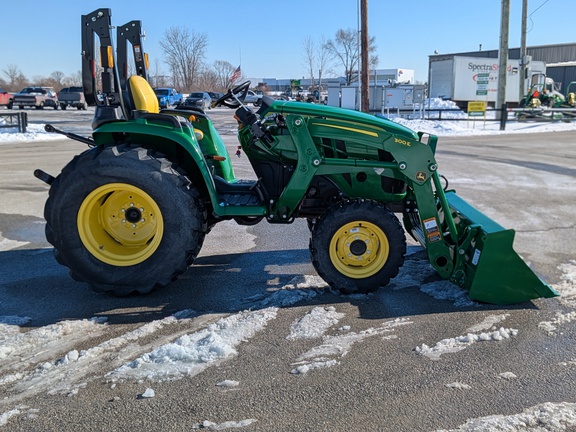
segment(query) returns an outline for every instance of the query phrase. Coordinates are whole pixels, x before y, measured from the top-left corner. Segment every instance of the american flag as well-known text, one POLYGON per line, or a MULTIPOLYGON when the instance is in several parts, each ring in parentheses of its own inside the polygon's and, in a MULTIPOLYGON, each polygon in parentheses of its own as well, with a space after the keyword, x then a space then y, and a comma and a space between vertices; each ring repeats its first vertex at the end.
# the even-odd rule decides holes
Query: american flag
POLYGON ((231 76, 230 78, 230 82, 233 83, 239 78, 241 77, 241 68, 242 67, 238 66, 231 76))

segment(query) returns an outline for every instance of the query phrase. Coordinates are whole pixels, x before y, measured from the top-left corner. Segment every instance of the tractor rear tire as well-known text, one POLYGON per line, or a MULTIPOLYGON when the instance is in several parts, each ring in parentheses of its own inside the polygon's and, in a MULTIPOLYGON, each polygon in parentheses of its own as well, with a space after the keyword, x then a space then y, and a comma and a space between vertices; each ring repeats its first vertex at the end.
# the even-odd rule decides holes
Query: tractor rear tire
POLYGON ((52 183, 44 213, 46 221, 46 238, 54 247, 54 254, 58 262, 70 269, 70 275, 76 280, 88 283, 95 291, 108 292, 121 296, 135 292, 143 294, 173 281, 191 265, 201 248, 206 232, 206 213, 198 193, 189 180, 163 155, 138 146, 119 145, 93 148, 75 157, 52 183))
POLYGON ((319 275, 332 287, 345 294, 370 292, 388 284, 398 273, 403 264, 406 251, 406 241, 404 231, 396 216, 384 206, 376 202, 368 200, 351 200, 334 205, 318 219, 313 229, 310 244, 311 261, 319 275))

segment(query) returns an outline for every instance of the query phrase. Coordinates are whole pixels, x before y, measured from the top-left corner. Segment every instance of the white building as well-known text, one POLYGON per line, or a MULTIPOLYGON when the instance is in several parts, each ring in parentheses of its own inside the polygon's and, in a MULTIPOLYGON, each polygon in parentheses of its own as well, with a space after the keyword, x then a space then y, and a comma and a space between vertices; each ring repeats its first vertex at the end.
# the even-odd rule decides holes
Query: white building
POLYGON ((388 83, 407 84, 415 84, 414 74, 414 70, 408 69, 377 69, 371 73, 369 79, 370 81, 370 85, 381 85, 385 86, 390 84, 388 83))

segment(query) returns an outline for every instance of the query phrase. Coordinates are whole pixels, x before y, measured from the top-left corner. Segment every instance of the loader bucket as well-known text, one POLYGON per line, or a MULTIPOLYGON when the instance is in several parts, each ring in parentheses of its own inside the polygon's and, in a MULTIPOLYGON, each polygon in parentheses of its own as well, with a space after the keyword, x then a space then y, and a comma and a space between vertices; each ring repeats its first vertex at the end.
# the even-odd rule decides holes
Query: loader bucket
POLYGON ((461 237, 458 248, 461 262, 456 266, 452 279, 469 291, 469 295, 471 299, 487 303, 503 305, 523 302, 542 297, 548 298, 559 295, 539 278, 513 249, 514 230, 504 228, 452 192, 446 192, 446 198, 459 233, 468 233, 469 237, 461 237))

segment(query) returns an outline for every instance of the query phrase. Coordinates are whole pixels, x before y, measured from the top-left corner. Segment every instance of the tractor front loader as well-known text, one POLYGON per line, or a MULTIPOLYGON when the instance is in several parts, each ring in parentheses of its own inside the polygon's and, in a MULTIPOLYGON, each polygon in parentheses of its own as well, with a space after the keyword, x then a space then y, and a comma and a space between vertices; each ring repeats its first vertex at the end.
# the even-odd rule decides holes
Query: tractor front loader
POLYGON ((118 49, 116 62, 110 36, 111 12, 104 8, 82 17, 84 88, 96 108, 91 139, 49 128, 91 146, 73 159, 56 178, 38 169, 36 175, 51 185, 45 209, 46 233, 58 261, 69 268, 72 276, 91 285, 94 289, 122 295, 132 292, 144 293, 169 283, 192 264, 212 226, 227 219, 247 226, 264 220, 271 224, 291 224, 297 217, 306 219, 310 229, 310 256, 317 273, 331 286, 345 293, 374 291, 395 277, 403 263, 406 250, 405 230, 422 244, 433 267, 440 275, 467 290, 472 299, 488 303, 509 304, 558 295, 529 268, 513 249, 514 231, 503 228, 443 186, 435 156, 437 138, 371 115, 322 105, 272 99, 266 95, 256 113, 242 103, 251 83, 246 82, 226 92, 214 105, 234 109, 238 125, 238 139, 259 180, 237 180, 225 145, 206 113, 196 109, 161 109, 147 79, 138 21, 117 31, 135 30, 116 38, 122 45, 131 42, 137 74, 127 75, 126 49, 118 49), (100 41, 101 71, 98 77, 94 52, 94 36, 100 41), (101 82, 101 94, 94 89, 101 82))

